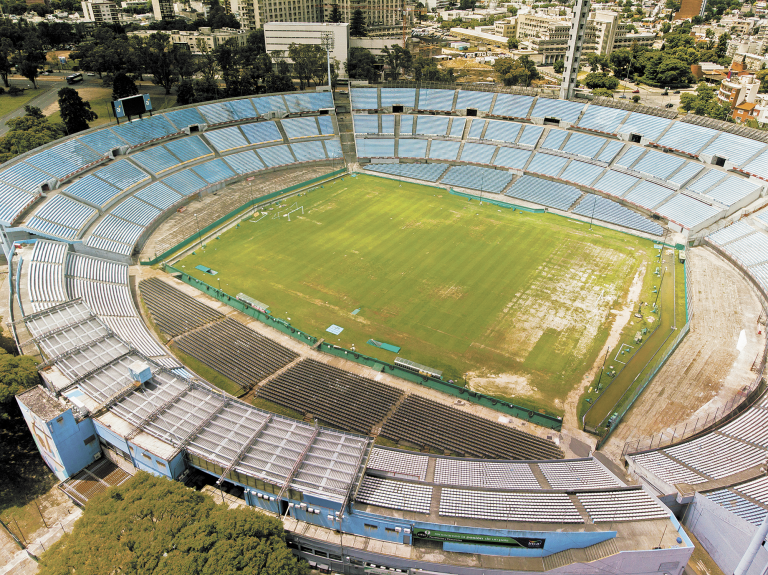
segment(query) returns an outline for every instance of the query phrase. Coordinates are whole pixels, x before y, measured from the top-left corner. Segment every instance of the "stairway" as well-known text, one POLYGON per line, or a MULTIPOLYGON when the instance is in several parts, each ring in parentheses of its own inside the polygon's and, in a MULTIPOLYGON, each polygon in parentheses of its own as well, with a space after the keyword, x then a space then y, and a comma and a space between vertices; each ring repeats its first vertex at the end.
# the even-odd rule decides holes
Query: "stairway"
MULTIPOLYGON (((348 166, 356 164, 357 158, 352 117, 350 112, 337 112, 337 120, 339 131, 341 146, 345 161, 348 166)), ((349 95, 336 92, 334 98, 338 109, 350 110, 350 104, 349 95)))

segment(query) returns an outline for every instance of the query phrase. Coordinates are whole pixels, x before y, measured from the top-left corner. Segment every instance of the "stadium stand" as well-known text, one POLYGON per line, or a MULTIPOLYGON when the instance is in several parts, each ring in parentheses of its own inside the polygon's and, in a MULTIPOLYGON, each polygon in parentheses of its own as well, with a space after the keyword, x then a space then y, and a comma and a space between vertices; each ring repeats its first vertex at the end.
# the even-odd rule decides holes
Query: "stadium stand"
POLYGON ((429 157, 431 159, 453 161, 457 159, 458 153, 461 146, 461 142, 454 141, 438 140, 433 139, 430 144, 429 157))
POLYGON ((247 139, 251 144, 274 143, 284 141, 275 122, 260 122, 258 123, 253 123, 240 126, 240 128, 247 139))
POLYGON ((416 89, 412 88, 381 88, 381 106, 384 108, 395 106, 401 106, 409 108, 415 107, 416 89))
POLYGON ((733 176, 726 176, 705 193, 709 197, 726 206, 730 206, 754 194, 758 194, 761 186, 754 182, 733 176))
MULTIPOLYGON (((395 119, 394 115, 381 115, 381 133, 388 135, 395 135, 395 119)), ((322 117, 317 120, 326 120, 330 121, 330 117, 322 117)))
POLYGON ((291 144, 291 148, 293 152, 297 162, 307 162, 327 159, 326 156, 325 150, 321 141, 314 141, 312 142, 306 142, 291 144))
POLYGON ((222 128, 215 130, 210 130, 205 132, 205 137, 218 152, 224 152, 252 145, 246 139, 238 126, 229 126, 231 127, 222 128))
POLYGON ((491 115, 495 116, 513 118, 527 118, 535 97, 530 96, 499 93, 497 95, 495 103, 491 112, 491 115))
POLYGON ((500 147, 493 162, 494 165, 513 169, 522 170, 528 162, 533 154, 532 151, 522 149, 507 147, 500 147))
POLYGON ((462 149, 460 157, 460 161, 464 162, 482 164, 490 164, 493 157, 496 151, 497 147, 484 144, 474 143, 465 143, 462 149))
POLYGON ((449 117, 441 116, 416 116, 416 128, 415 133, 421 135, 446 136, 448 132, 450 119, 449 117))
POLYGON ((398 157, 407 157, 424 159, 426 158, 427 148, 429 141, 424 139, 404 138, 398 138, 398 157))
POLYGON ((575 188, 561 183, 552 182, 531 176, 524 175, 515 182, 505 194, 507 196, 566 211, 581 197, 582 192, 575 188))
POLYGON ((442 183, 459 187, 474 189, 494 193, 500 193, 507 187, 514 177, 512 173, 500 170, 496 170, 477 166, 452 166, 442 178, 442 183))
POLYGON ((674 172, 686 163, 684 159, 670 154, 666 154, 652 150, 648 150, 638 162, 633 167, 634 170, 661 179, 666 179, 674 172))
POLYGON ((432 486, 414 484, 368 476, 365 476, 357 492, 356 501, 370 505, 427 514, 429 513, 432 495, 432 486))
POLYGON ((46 185, 54 180, 51 176, 29 165, 22 163, 18 163, 0 171, 0 181, 25 191, 31 194, 37 195, 40 191, 42 186, 46 185))
POLYGON ((605 193, 616 196, 623 196, 627 191, 638 183, 640 179, 636 177, 620 172, 612 170, 608 170, 597 182, 593 183, 594 188, 605 193))
POLYGON ((223 159, 215 159, 193 167, 192 170, 200 177, 210 184, 218 183, 237 176, 226 163, 223 159))
POLYGON ((378 99, 378 90, 375 88, 355 88, 351 90, 351 106, 353 110, 376 110, 379 108, 378 99))
POLYGON ((341 429, 370 433, 374 425, 382 421, 392 407, 401 397, 403 392, 398 389, 310 359, 304 359, 265 384, 258 389, 257 396, 302 413, 307 414, 341 429))
POLYGON ((155 324, 160 332, 172 338, 215 321, 222 319, 224 315, 194 298, 176 289, 158 278, 151 278, 140 281, 139 287, 142 298, 155 324))
POLYGON ((451 122, 450 132, 449 130, 448 136, 455 138, 462 139, 463 135, 464 128, 466 124, 466 118, 458 118, 454 117, 451 122))
POLYGON ((544 148, 554 150, 559 150, 563 144, 564 140, 570 136, 569 132, 562 130, 550 128, 547 132, 547 134, 541 144, 540 148, 544 148))
POLYGON ((609 134, 613 134, 617 133, 618 127, 626 117, 628 113, 626 110, 602 107, 590 104, 577 126, 581 129, 599 132, 609 134))
POLYGON ((491 520, 492 521, 516 521, 536 523, 584 523, 584 520, 566 493, 488 492, 443 488, 441 493, 439 515, 444 516, 491 520))
POLYGON ((366 165, 364 169, 370 172, 375 172, 421 180, 434 183, 441 177, 448 167, 447 164, 432 163, 434 164, 374 164, 366 165))
POLYGON ((557 156, 541 152, 535 154, 533 158, 526 168, 526 171, 537 174, 553 177, 557 177, 562 172, 566 165, 570 161, 568 157, 557 156))
POLYGON ((153 174, 158 175, 178 167, 181 163, 179 159, 163 146, 157 146, 147 150, 141 151, 131 155, 131 160, 137 163, 143 168, 153 174))
POLYGON ((396 476, 413 479, 420 481, 425 481, 426 477, 429 458, 428 456, 407 452, 378 448, 373 448, 367 463, 367 468, 380 471, 383 471, 396 476))
POLYGON ((203 141, 200 136, 192 136, 184 138, 166 143, 164 147, 180 160, 181 164, 198 161, 204 158, 212 157, 213 153, 203 141))
POLYGON ((455 108, 457 110, 474 109, 479 111, 488 112, 492 105, 494 97, 494 93, 490 92, 482 92, 463 90, 459 90, 455 108))
POLYGON ((420 89, 417 107, 419 110, 440 111, 446 112, 453 110, 453 103, 456 92, 454 90, 436 89, 429 89, 423 88, 420 89))
POLYGON ((28 265, 27 288, 32 306, 31 312, 35 313, 65 301, 69 299, 65 289, 63 264, 66 262, 68 245, 64 243, 42 240, 38 240, 34 246, 31 260, 28 265))
POLYGON ((321 110, 330 109, 334 108, 333 98, 331 92, 305 93, 288 93, 283 96, 287 105, 288 113, 296 113, 313 112, 321 110))
POLYGON ((102 155, 106 155, 127 146, 127 142, 120 138, 108 129, 93 130, 89 133, 78 135, 77 138, 81 142, 86 145, 97 153, 102 155))
POLYGON ((250 150, 229 155, 226 159, 228 165, 234 169, 238 174, 242 175, 256 172, 266 168, 254 151, 250 150))
POLYGON ((139 184, 147 182, 151 179, 149 175, 135 166, 127 160, 119 160, 104 167, 95 171, 93 175, 116 187, 121 191, 125 191, 139 184))
POLYGON ((627 148, 625 152, 616 160, 615 165, 624 168, 631 168, 646 151, 645 148, 638 146, 632 146, 627 148))
POLYGON ((717 244, 724 245, 743 236, 754 233, 755 229, 750 226, 747 222, 742 220, 734 223, 707 236, 711 240, 717 244))
POLYGON ((182 130, 191 126, 197 126, 207 123, 196 107, 191 107, 163 113, 165 116, 178 130, 182 130))
POLYGON ((745 173, 759 177, 765 180, 768 180, 768 150, 766 150, 743 166, 740 171, 747 172, 745 173))
POLYGON ((274 95, 270 96, 266 96, 251 98, 251 103, 257 111, 260 116, 265 116, 273 113, 281 116, 287 113, 286 103, 281 95, 274 95))
POLYGON ((221 321, 184 334, 175 338, 174 343, 181 351, 220 373, 245 390, 250 389, 264 379, 290 363, 299 355, 272 340, 248 328, 234 319, 226 318, 221 321))
POLYGON ((60 181, 64 181, 76 174, 106 159, 103 155, 96 153, 77 139, 73 139, 54 146, 36 154, 27 157, 23 160, 28 164, 54 177, 60 181))
POLYGON ((537 143, 544 129, 540 126, 526 125, 518 139, 517 144, 521 146, 527 146, 534 147, 537 143))
POLYGON ((656 206, 660 204, 674 192, 670 189, 648 181, 641 181, 639 184, 624 196, 626 200, 651 210, 656 206))
POLYGON ((51 198, 32 214, 32 216, 26 224, 26 227, 53 236, 64 239, 75 239, 81 236, 86 227, 98 214, 96 209, 60 194, 51 198))
POLYGON ((179 130, 172 125, 164 116, 156 115, 152 117, 136 120, 108 128, 122 139, 126 141, 132 149, 173 136, 179 135, 179 130))
POLYGON ((768 260, 768 237, 760 233, 754 233, 736 240, 728 244, 727 250, 746 266, 751 266, 768 260))
POLYGON ((67 195, 91 205, 91 206, 102 209, 123 193, 123 191, 98 178, 94 175, 90 174, 78 180, 62 190, 67 195))
POLYGON ((631 112, 628 117, 618 128, 617 133, 626 134, 636 134, 651 141, 656 141, 672 122, 669 118, 657 117, 635 112, 631 112))
POLYGON ((0 223, 10 226, 24 212, 40 197, 38 193, 32 194, 0 183, 0 223))
POLYGON ((611 163, 614 159, 624 147, 624 143, 617 141, 608 141, 603 149, 595 159, 599 161, 607 163, 611 163))
POLYGON ((496 461, 487 461, 437 457, 435 460, 434 483, 445 485, 494 489, 540 489, 540 485, 532 471, 530 464, 496 461))
POLYGON ((297 117, 295 118, 282 119, 281 123, 289 139, 293 139, 317 136, 320 134, 317 122, 314 117, 297 117))
POLYGON ((379 115, 369 114, 355 114, 352 116, 353 120, 354 130, 356 134, 377 134, 380 132, 379 127, 379 115))
POLYGON ((414 131, 414 118, 417 116, 409 115, 400 115, 400 124, 399 135, 413 135, 414 131))
POLYGON ((665 217, 680 224, 689 229, 710 220, 723 212, 720 209, 683 194, 678 194, 665 203, 657 207, 655 211, 665 217))
POLYGON ((606 143, 604 139, 599 137, 581 133, 573 132, 563 146, 562 151, 575 155, 596 159, 600 151, 606 143))
POLYGON ((594 219, 652 234, 662 236, 664 231, 661 226, 645 218, 639 214, 608 199, 594 194, 587 194, 572 211, 575 213, 587 217, 594 217, 594 219))
POLYGON ((642 520, 668 518, 670 513, 667 509, 645 491, 641 489, 626 490, 597 493, 582 493, 577 496, 594 523, 605 522, 630 521, 638 521, 642 520))
POLYGON ((554 489, 566 489, 570 490, 604 488, 622 487, 623 485, 615 476, 609 473, 593 459, 583 459, 581 460, 569 460, 558 462, 538 463, 539 468, 549 484, 554 489))
POLYGON ((550 442, 503 425, 415 395, 408 395, 392 415, 386 421, 381 432, 383 436, 394 441, 401 441, 442 450, 448 452, 473 457, 504 459, 562 459, 562 451, 550 442), (427 420, 431 423, 427 427, 422 423, 427 420))
POLYGON ((291 147, 287 145, 276 145, 258 149, 257 153, 261 159, 268 168, 288 165, 294 163, 296 160, 291 150, 291 147))
POLYGON ((688 182, 700 174, 704 167, 693 162, 686 162, 686 164, 678 171, 666 178, 668 182, 680 187, 684 186, 688 182))
POLYGON ((693 156, 697 156, 701 149, 712 139, 717 136, 718 132, 710 128, 679 122, 675 122, 670 127, 661 137, 656 143, 661 147, 666 148, 693 156))
POLYGON ((702 150, 701 154, 711 155, 726 159, 732 162, 737 166, 743 165, 765 148, 765 143, 741 136, 724 132, 719 132, 715 140, 702 150))
POLYGON ((767 510, 749 501, 730 490, 726 489, 719 490, 707 493, 707 498, 721 506, 737 516, 757 526, 761 524, 768 512, 767 510))
MULTIPOLYGON (((514 123, 495 120, 488 120, 483 139, 501 141, 501 142, 514 143, 523 127, 514 123)), ((482 129, 482 121, 477 120, 473 120, 472 129, 479 125, 482 129)), ((478 134, 478 138, 481 136, 478 134)))
POLYGON ((589 187, 604 171, 604 167, 575 160, 572 160, 566 167, 559 178, 566 181, 589 187))
POLYGON ((536 102, 530 116, 533 118, 555 118, 561 121, 575 124, 586 104, 577 102, 573 102, 565 100, 558 100, 539 97, 536 102))
POLYGON ((395 157, 395 139, 358 139, 356 143, 358 157, 395 157))

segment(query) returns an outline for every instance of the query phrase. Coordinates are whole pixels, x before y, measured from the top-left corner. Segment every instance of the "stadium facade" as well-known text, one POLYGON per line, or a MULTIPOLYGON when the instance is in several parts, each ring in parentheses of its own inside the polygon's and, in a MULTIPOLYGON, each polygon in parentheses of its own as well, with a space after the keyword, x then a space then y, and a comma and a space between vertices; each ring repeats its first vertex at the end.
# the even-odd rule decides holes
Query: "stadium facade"
MULTIPOLYGON (((716 227, 719 240, 760 290, 765 233, 755 225, 732 221, 766 194, 768 144, 748 132, 737 134, 675 120, 663 111, 623 103, 564 101, 521 93, 447 89, 377 88, 351 91, 355 148, 343 147, 331 94, 298 93, 227 101, 174 110, 122 125, 92 130, 30 152, 0 167, 0 220, 4 249, 10 265, 10 321, 19 349, 39 357, 43 384, 16 398, 43 457, 74 501, 87 501, 89 489, 110 483, 93 468, 106 458, 127 474, 137 469, 183 481, 193 474, 251 506, 282 516, 293 552, 324 570, 347 573, 420 570, 444 573, 681 573, 694 548, 677 518, 698 519, 697 533, 716 535, 718 517, 732 525, 739 514, 726 504, 706 515, 708 491, 684 492, 676 486, 683 482, 721 489, 756 479, 765 456, 765 425, 755 422, 756 437, 735 440, 746 455, 729 467, 729 447, 707 452, 708 467, 696 470, 700 462, 652 452, 689 472, 664 482, 629 455, 642 485, 628 486, 595 459, 498 461, 430 455, 374 446, 372 437, 313 425, 257 409, 218 390, 188 372, 145 328, 131 291, 128 266, 159 224, 180 206, 258 173, 271 173, 302 165, 332 165, 352 153, 357 169, 497 194, 500 201, 524 201, 576 218, 582 202, 590 201, 595 219, 651 237, 660 237, 663 224, 696 244, 716 227)), ((768 504, 754 491, 747 501, 765 513, 768 504)), ((727 562, 745 542, 746 527, 727 562)))

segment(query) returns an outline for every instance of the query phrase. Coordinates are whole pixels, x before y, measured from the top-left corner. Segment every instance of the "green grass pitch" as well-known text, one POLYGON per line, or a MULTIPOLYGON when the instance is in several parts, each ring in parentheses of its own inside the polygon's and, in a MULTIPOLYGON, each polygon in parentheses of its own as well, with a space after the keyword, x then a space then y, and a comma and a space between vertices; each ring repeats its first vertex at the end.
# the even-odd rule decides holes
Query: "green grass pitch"
POLYGON ((636 274, 652 256, 652 242, 615 231, 556 216, 509 210, 452 195, 442 189, 362 175, 342 179, 287 201, 304 207, 304 213, 274 219, 275 210, 259 221, 246 221, 177 263, 176 267, 232 295, 243 292, 269 305, 274 316, 289 320, 297 328, 337 344, 392 362, 396 354, 365 344, 370 338, 402 347, 400 356, 444 371, 444 378, 463 383, 467 372, 473 389, 561 415, 566 394, 582 380, 608 335, 617 301, 623 301, 636 274), (214 277, 194 269, 199 263, 220 272, 214 277), (345 329, 338 337, 324 331, 333 323, 345 329))

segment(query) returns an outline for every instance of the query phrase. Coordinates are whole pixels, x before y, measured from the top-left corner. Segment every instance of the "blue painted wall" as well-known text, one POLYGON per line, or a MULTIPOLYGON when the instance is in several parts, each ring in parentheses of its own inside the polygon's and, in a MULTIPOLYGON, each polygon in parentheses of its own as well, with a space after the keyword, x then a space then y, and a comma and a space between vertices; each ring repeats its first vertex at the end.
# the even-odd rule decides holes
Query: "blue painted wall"
POLYGON ((186 464, 181 453, 176 456, 170 462, 155 455, 149 452, 128 441, 128 451, 131 455, 132 460, 135 467, 153 474, 154 475, 167 477, 173 479, 177 478, 186 468, 186 464))
POLYGON ((129 453, 128 445, 124 438, 119 435, 99 422, 94 420, 94 427, 97 435, 120 450, 126 453, 129 453))

